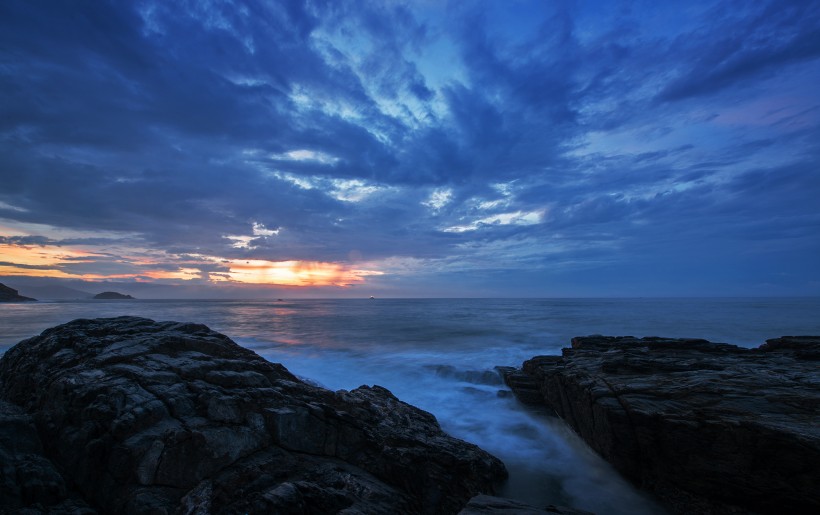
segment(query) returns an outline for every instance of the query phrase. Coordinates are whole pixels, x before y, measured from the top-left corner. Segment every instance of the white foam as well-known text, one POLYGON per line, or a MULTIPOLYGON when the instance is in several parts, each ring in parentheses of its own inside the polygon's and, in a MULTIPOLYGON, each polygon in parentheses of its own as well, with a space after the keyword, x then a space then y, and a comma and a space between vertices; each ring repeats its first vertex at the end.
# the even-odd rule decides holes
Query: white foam
POLYGON ((499 390, 509 392, 506 386, 488 384, 481 372, 491 372, 486 363, 508 362, 512 354, 521 363, 521 350, 498 347, 475 352, 433 350, 377 353, 369 346, 370 352, 314 348, 308 345, 270 349, 262 354, 269 360, 282 362, 294 373, 334 390, 355 388, 363 384, 378 384, 389 389, 402 400, 434 414, 447 433, 477 445, 500 458, 508 468, 511 476, 501 494, 536 505, 561 504, 600 513, 623 514, 653 514, 664 512, 619 476, 609 465, 591 451, 559 420, 527 409, 511 396, 499 396, 499 390))

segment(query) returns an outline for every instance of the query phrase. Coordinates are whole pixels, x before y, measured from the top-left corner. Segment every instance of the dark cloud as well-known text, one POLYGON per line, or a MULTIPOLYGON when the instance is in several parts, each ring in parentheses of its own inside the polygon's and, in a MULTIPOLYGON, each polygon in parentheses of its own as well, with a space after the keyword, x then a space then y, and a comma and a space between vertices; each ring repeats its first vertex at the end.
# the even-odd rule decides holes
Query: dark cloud
POLYGON ((4 236, 0 236, 0 244, 19 246, 34 246, 57 245, 60 243, 44 236, 14 236, 8 237, 4 236))
MULTIPOLYGON (((206 275, 227 270, 198 258, 341 261, 403 259, 462 278, 472 270, 600 269, 620 263, 675 260, 696 242, 706 242, 727 255, 744 253, 761 241, 816 249, 817 149, 820 99, 809 80, 820 77, 820 10, 813 2, 698 2, 686 10, 662 4, 639 11, 622 4, 594 7, 572 4, 468 2, 444 6, 375 2, 92 2, 84 3, 7 1, 0 4, 0 218, 0 244, 131 248, 164 253, 165 260, 144 269, 167 272, 191 265, 206 275)), ((132 266, 107 255, 82 262, 63 262, 70 273, 118 273, 132 266)))
POLYGON ((7 267, 11 267, 23 269, 28 270, 35 270, 42 271, 49 270, 53 268, 52 266, 40 265, 34 265, 22 263, 5 261, 0 261, 0 266, 7 267))
POLYGON ((706 14, 715 16, 708 31, 700 30, 681 36, 675 49, 690 57, 678 70, 679 78, 668 84, 659 95, 662 100, 671 101, 712 93, 731 87, 748 86, 750 79, 760 75, 773 75, 787 66, 820 58, 820 6, 813 2, 793 1, 751 5, 743 3, 736 5, 722 4, 706 14), (749 8, 753 9, 752 13, 745 12, 749 8))

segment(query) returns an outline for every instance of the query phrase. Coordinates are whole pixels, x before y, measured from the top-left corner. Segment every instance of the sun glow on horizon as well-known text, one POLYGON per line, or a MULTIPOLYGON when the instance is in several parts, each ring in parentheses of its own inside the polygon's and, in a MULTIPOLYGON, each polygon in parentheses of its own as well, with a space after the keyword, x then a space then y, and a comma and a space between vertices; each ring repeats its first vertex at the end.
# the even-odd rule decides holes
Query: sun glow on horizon
POLYGON ((231 260, 226 263, 230 270, 223 275, 223 281, 231 281, 252 284, 265 284, 289 286, 347 286, 364 282, 366 276, 383 275, 378 271, 353 269, 339 263, 311 261, 281 261, 277 262, 264 260, 231 260))
POLYGON ((26 245, 0 244, 0 275, 75 279, 93 281, 117 279, 144 282, 200 281, 204 283, 232 283, 297 287, 346 287, 365 282, 367 276, 384 275, 380 271, 353 268, 346 263, 298 260, 272 261, 259 259, 245 260, 202 255, 188 256, 183 262, 175 256, 159 252, 149 256, 104 253, 46 245, 26 245), (89 273, 83 270, 82 265, 99 265, 100 269, 110 268, 108 273, 89 273))

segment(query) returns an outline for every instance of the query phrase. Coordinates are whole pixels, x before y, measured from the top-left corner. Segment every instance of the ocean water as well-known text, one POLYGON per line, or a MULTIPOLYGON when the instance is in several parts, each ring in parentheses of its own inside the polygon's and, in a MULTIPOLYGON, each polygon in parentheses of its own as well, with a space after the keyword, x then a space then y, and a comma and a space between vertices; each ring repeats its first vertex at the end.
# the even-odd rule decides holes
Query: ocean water
POLYGON ((507 465, 511 477, 501 494, 537 505, 551 504, 568 505, 602 514, 649 514, 664 513, 652 500, 631 486, 572 433, 561 421, 518 404, 493 369, 498 365, 517 366, 536 354, 558 354, 573 336, 594 334, 648 336, 695 337, 752 347, 781 335, 820 334, 820 298, 728 299, 379 299, 255 301, 85 301, 0 304, 0 354, 19 341, 52 326, 78 318, 136 315, 154 319, 204 323, 270 360, 280 362, 301 378, 332 389, 352 389, 363 384, 380 384, 402 399, 434 414, 448 433, 476 444, 499 457, 507 465))

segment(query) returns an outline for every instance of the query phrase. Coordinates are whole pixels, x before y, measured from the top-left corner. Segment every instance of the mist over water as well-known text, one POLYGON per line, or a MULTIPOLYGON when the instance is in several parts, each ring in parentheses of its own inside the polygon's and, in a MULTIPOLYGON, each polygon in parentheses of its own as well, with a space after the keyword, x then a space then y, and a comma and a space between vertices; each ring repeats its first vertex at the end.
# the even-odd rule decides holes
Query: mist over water
POLYGON ((0 351, 49 327, 78 318, 136 315, 155 319, 204 323, 270 360, 280 362, 298 376, 331 389, 352 389, 364 384, 379 384, 389 389, 401 399, 434 414, 448 433, 476 444, 504 460, 511 477, 502 494, 538 505, 565 504, 603 514, 647 514, 663 512, 651 501, 639 493, 583 444, 561 421, 517 404, 493 368, 498 365, 517 365, 537 354, 558 354, 572 336, 594 334, 647 336, 696 337, 751 347, 763 343, 765 339, 790 334, 820 334, 820 298, 793 299, 533 299, 405 300, 393 299, 266 301, 83 301, 2 305, 0 309, 0 351))

